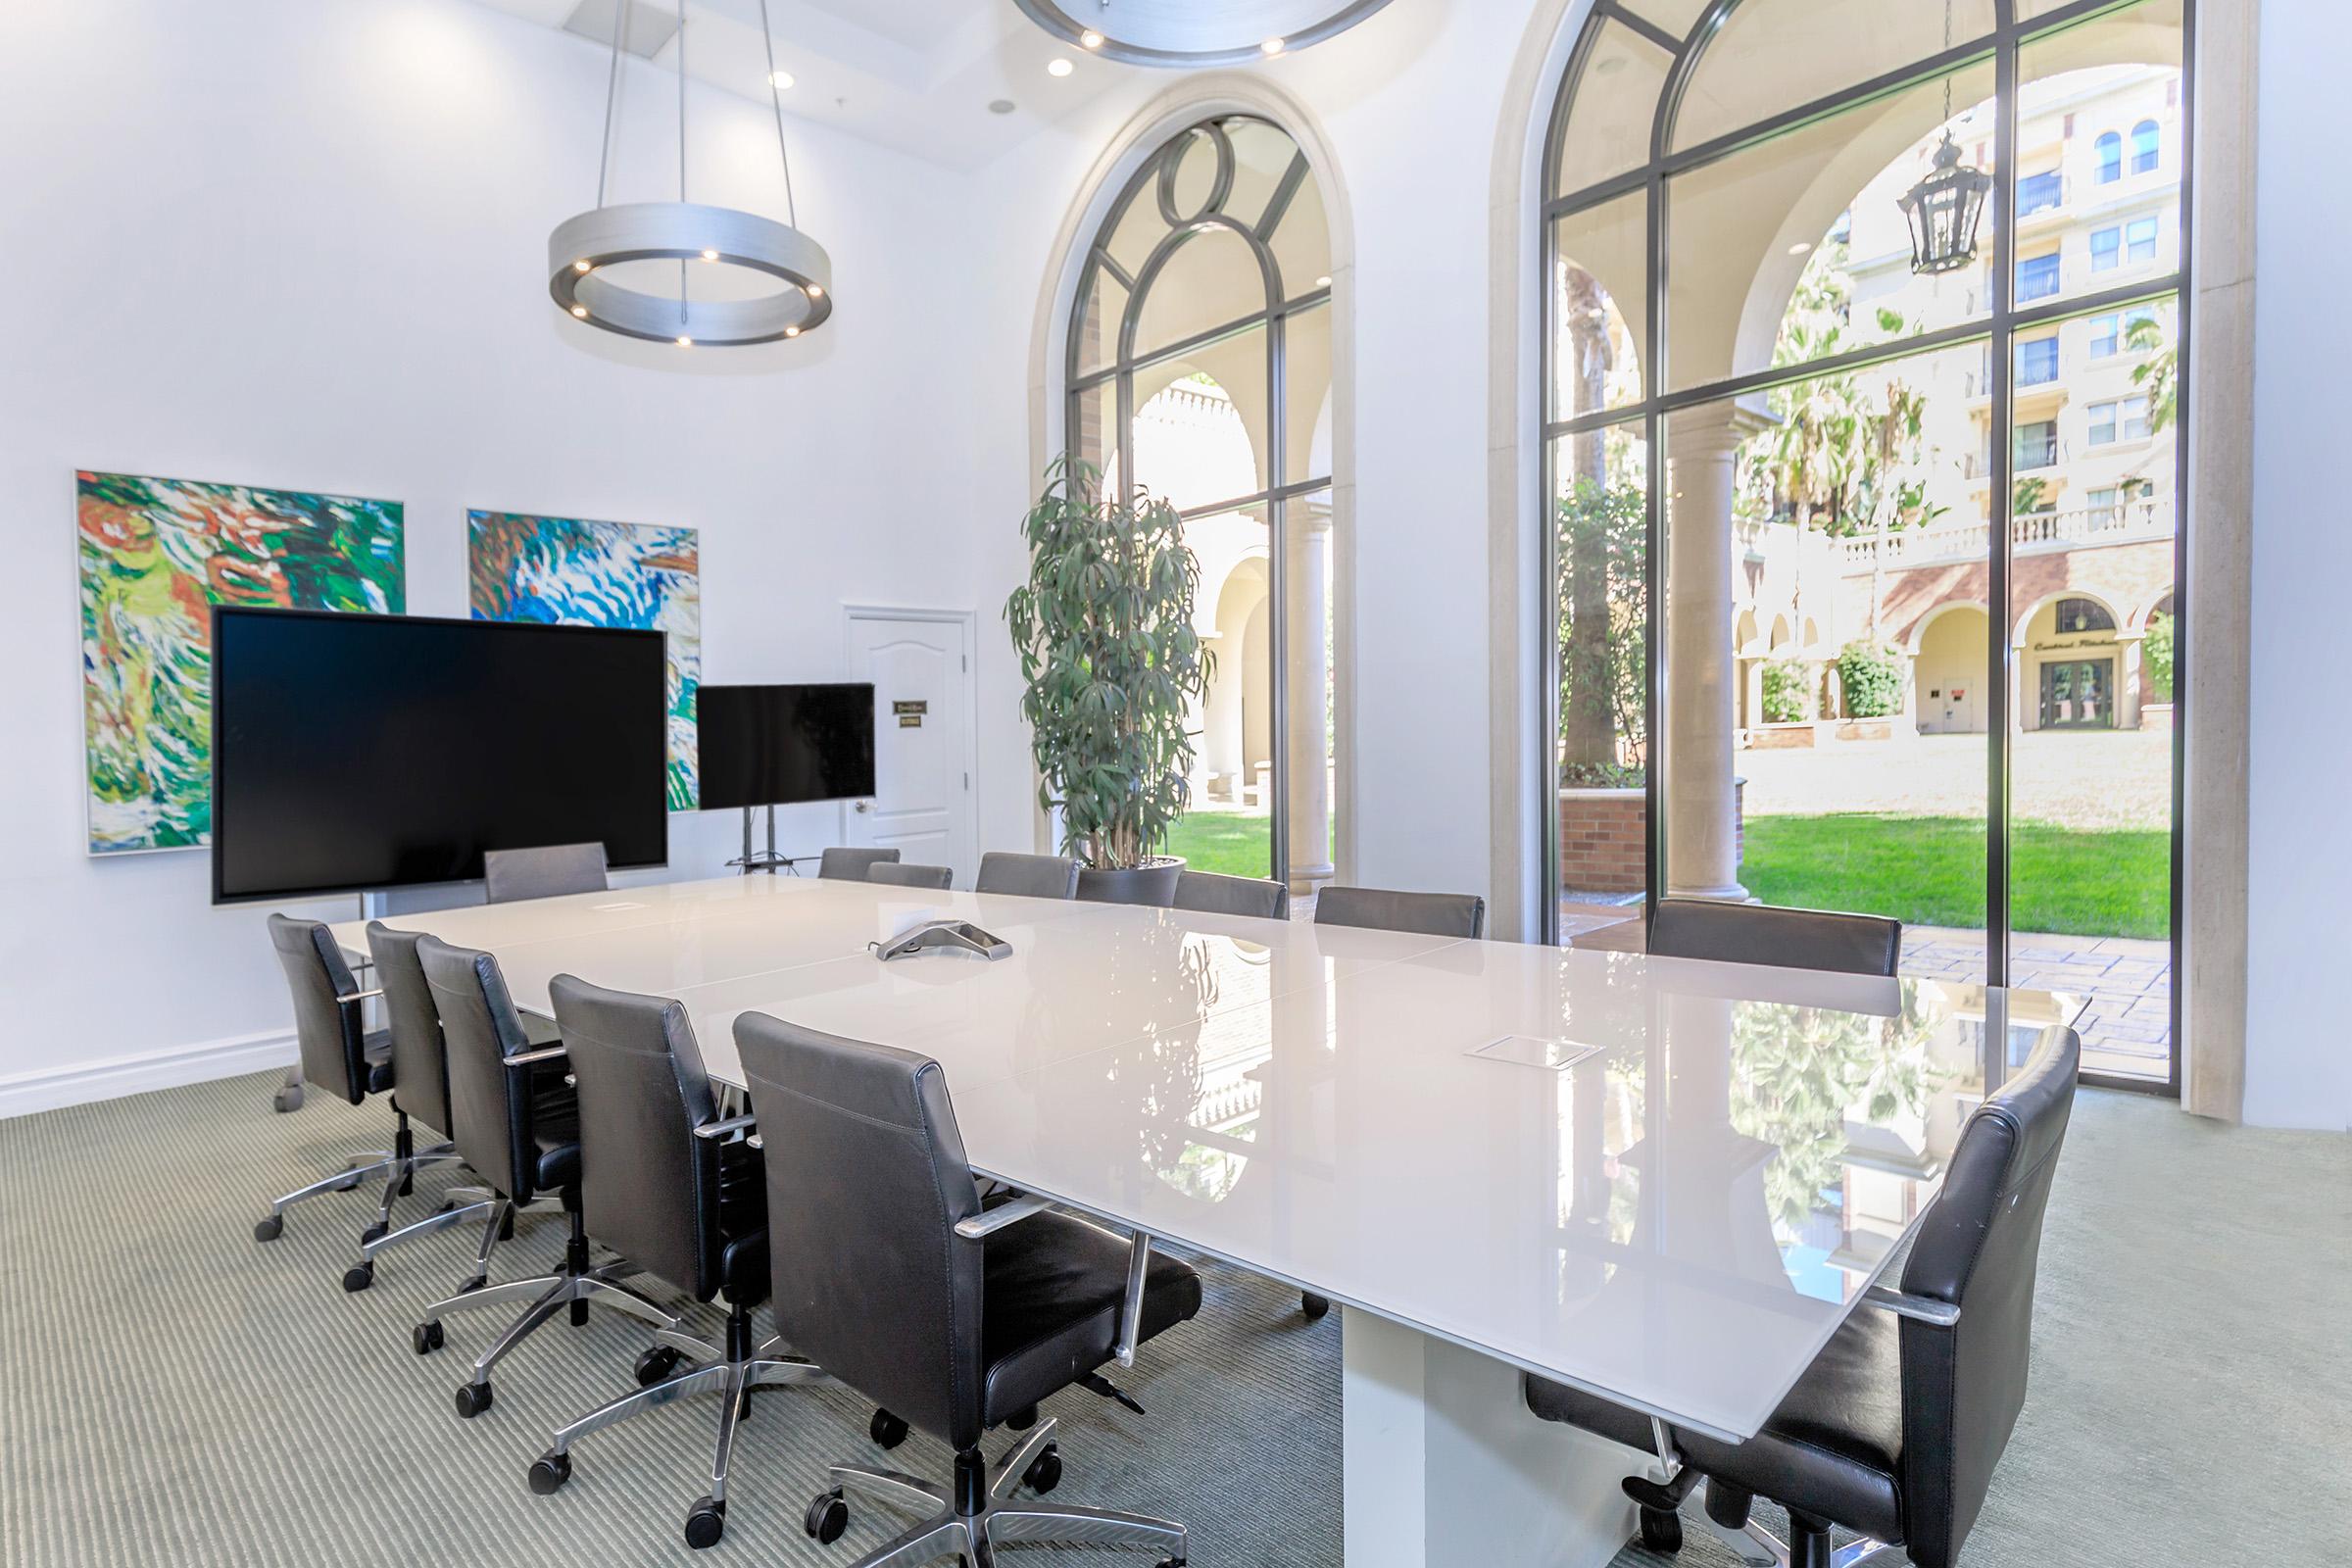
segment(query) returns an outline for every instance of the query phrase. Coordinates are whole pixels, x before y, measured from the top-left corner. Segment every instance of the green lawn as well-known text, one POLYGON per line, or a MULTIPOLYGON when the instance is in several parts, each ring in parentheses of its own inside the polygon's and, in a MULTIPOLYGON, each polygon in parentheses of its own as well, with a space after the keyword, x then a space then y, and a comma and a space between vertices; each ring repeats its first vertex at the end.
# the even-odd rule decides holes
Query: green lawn
MULTIPOLYGON (((1982 821, 1958 816, 1908 816, 1889 813, 1843 813, 1815 816, 1777 815, 1748 818, 1740 880, 1764 903, 1892 915, 1908 923, 1981 929, 1984 921, 1985 832, 1982 821)), ((2018 931, 2089 936, 2165 937, 2169 932, 2170 834, 2163 830, 2081 830, 2022 821, 2012 829, 2012 927, 2018 931)))
POLYGON ((1180 819, 1165 844, 1163 853, 1184 858, 1192 869, 1266 879, 1271 874, 1270 817, 1233 812, 1196 811, 1180 819))

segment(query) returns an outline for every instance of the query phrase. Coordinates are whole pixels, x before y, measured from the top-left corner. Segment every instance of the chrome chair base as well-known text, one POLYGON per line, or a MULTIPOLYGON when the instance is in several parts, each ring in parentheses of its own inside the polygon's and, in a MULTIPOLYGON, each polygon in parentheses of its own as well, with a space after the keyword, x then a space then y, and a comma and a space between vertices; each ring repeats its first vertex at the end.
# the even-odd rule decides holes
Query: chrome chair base
MULTIPOLYGON (((456 1403, 460 1417, 469 1418, 491 1408, 493 1396, 488 1375, 496 1364, 558 1312, 568 1308, 571 1323, 584 1326, 591 1302, 609 1306, 653 1324, 658 1329, 675 1330, 681 1319, 641 1294, 616 1282, 634 1270, 623 1261, 587 1269, 575 1255, 562 1273, 473 1288, 430 1305, 414 1333, 414 1347, 420 1355, 439 1348, 443 1342, 442 1316, 524 1300, 531 1304, 473 1362, 468 1381, 457 1391, 456 1403)), ((584 1253, 585 1240, 574 1236, 573 1249, 584 1253)))
POLYGON ((427 1166, 458 1161, 453 1144, 442 1143, 404 1155, 393 1151, 368 1151, 350 1155, 343 1169, 282 1195, 271 1200, 269 1214, 254 1227, 257 1242, 274 1241, 282 1232, 286 1211, 294 1204, 322 1194, 347 1192, 381 1176, 385 1181, 385 1192, 375 1225, 363 1234, 363 1241, 388 1232, 392 1204, 411 1184, 416 1172, 427 1166))
POLYGON ((1743 1527, 1732 1528, 1714 1519, 1702 1508, 1685 1510, 1683 1517, 1696 1523, 1731 1549, 1745 1568, 1904 1568, 1910 1561, 1904 1549, 1865 1538, 1802 1561, 1790 1547, 1751 1519, 1743 1527))
POLYGON ((1033 1428, 987 1473, 985 1487, 967 1511, 959 1511, 949 1490, 902 1473, 848 1466, 831 1466, 832 1489, 812 1501, 806 1527, 823 1543, 837 1538, 848 1517, 841 1505, 844 1489, 854 1489, 907 1508, 927 1511, 928 1517, 858 1561, 853 1568, 908 1568, 960 1554, 976 1568, 997 1568, 996 1547, 1022 1542, 1110 1546, 1150 1546, 1163 1551, 1163 1568, 1185 1564, 1188 1532, 1182 1524, 1141 1515, 1079 1506, 1008 1500, 1050 1446, 1057 1422, 1050 1417, 1033 1428))

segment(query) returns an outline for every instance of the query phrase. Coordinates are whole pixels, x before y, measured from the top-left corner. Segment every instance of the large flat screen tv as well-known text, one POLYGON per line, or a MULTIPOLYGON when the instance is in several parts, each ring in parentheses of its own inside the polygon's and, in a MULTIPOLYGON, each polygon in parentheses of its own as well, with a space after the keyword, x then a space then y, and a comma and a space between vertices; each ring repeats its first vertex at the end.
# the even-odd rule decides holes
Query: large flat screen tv
POLYGON ((705 809, 823 802, 874 794, 874 687, 869 683, 763 685, 703 685, 697 693, 701 805, 705 809))
POLYGON ((485 850, 601 841, 613 867, 666 863, 666 714, 663 636, 659 632, 353 613, 217 607, 213 620, 213 889, 215 903, 362 891, 480 878, 485 850))

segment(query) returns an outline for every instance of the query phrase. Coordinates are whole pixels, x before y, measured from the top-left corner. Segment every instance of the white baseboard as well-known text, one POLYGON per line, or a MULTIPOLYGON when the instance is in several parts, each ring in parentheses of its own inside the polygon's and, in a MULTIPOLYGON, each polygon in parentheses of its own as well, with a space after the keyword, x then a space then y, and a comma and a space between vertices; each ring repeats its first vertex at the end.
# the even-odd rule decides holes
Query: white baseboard
POLYGON ((280 1030, 218 1040, 0 1077, 0 1119, 71 1105, 290 1065, 297 1055, 293 1034, 280 1030))

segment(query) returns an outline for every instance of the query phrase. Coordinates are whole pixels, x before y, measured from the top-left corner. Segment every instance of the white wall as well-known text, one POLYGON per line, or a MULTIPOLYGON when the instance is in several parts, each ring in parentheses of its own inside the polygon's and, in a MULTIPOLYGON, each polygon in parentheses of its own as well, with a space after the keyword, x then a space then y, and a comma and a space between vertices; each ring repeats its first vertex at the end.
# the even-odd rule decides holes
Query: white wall
MULTIPOLYGON (((845 600, 971 608, 970 552, 954 489, 957 447, 910 417, 957 355, 959 325, 934 276, 936 213, 956 198, 950 174, 918 161, 801 127, 794 148, 802 219, 834 255, 841 308, 823 331, 791 346, 726 352, 626 343, 567 321, 545 296, 545 238, 553 224, 593 200, 607 56, 587 42, 456 0, 81 1, 12 10, 0 71, 0 243, 12 311, 0 359, 0 551, 9 564, 10 614, 0 618, 0 1111, 285 1057, 286 1004, 256 908, 211 909, 203 853, 85 858, 74 477, 76 466, 361 494, 406 502, 410 610, 465 614, 463 512, 471 505, 700 528, 706 679, 829 678, 840 669, 845 600), (74 1084, 58 1076, 161 1052, 167 1062, 74 1084)), ((697 194, 781 212, 772 121, 763 107, 699 89, 692 96, 697 194)), ((616 198, 654 197, 674 164, 667 78, 632 76, 616 198)), ((734 849, 735 817, 672 817, 671 874, 710 874, 734 849)), ((787 825, 788 848, 835 843, 839 808, 802 808, 787 825)))
POLYGON ((2352 775, 2352 732, 2330 715, 2325 701, 2352 561, 2340 438, 2352 412, 2345 371, 2352 339, 2344 324, 2339 260, 2352 249, 2352 222, 2342 201, 2316 194, 2341 186, 2328 164, 2341 119, 2342 62, 2352 58, 2352 14, 2334 0, 2265 0, 2261 21, 2256 317, 2248 1028, 2245 1115, 2259 1124, 2352 1128, 2352 1037, 2336 981, 2352 930, 2352 829, 2342 807, 2352 775))

